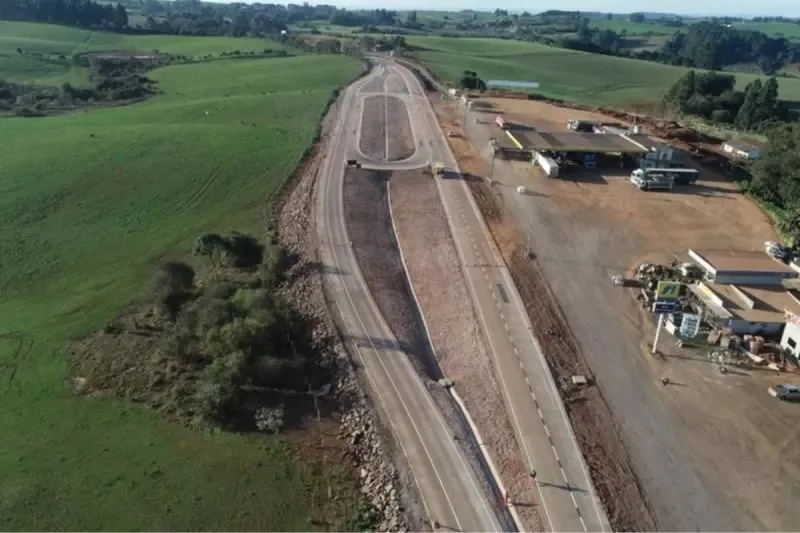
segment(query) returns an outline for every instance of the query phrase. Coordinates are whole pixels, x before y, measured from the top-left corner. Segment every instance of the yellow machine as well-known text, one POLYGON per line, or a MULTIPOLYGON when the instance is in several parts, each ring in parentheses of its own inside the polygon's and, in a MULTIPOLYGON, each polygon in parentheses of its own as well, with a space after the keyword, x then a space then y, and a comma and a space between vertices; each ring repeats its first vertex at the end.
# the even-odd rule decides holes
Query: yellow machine
POLYGON ((434 177, 436 177, 441 176, 444 172, 445 168, 443 164, 437 162, 432 165, 432 172, 434 177))

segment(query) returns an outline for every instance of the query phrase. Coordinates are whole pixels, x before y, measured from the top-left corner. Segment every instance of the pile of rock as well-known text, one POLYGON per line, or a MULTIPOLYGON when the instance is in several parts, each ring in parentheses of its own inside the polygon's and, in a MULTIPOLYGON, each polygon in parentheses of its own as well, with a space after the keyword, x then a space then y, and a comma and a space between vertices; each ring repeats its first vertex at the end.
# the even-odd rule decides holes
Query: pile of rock
MULTIPOLYGON (((361 490, 367 501, 380 513, 381 521, 377 526, 377 531, 406 531, 406 526, 399 497, 398 476, 395 467, 387 460, 369 408, 364 401, 360 400, 354 404, 352 408, 345 413, 341 421, 341 436, 347 440, 353 456, 360 468, 360 476, 361 490)), ((344 381, 350 381, 350 377, 344 381)))

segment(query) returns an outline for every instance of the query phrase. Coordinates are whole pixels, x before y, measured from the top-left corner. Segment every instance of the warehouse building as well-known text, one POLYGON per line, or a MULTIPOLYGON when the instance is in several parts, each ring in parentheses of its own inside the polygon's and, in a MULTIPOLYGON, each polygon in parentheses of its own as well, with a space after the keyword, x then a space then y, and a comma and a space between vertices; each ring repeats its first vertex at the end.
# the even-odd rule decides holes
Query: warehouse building
POLYGON ((689 250, 689 255, 705 272, 706 280, 718 284, 755 285, 768 286, 781 286, 784 280, 796 279, 800 274, 784 263, 767 255, 763 252, 753 251, 735 251, 727 250, 705 251, 689 250))

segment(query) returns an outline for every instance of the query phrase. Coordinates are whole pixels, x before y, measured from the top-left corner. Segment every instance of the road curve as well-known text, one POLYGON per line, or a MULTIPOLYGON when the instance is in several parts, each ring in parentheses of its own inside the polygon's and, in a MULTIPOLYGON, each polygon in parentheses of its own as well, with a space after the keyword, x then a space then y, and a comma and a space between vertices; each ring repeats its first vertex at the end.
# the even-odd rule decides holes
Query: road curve
MULTIPOLYGON (((386 74, 384 67, 348 87, 344 93, 330 148, 323 162, 315 195, 316 224, 320 243, 320 258, 326 291, 334 309, 340 331, 362 364, 377 403, 407 458, 430 520, 438 523, 437 529, 443 531, 502 531, 493 506, 481 489, 463 453, 454 441, 453 435, 428 391, 380 313, 363 278, 349 240, 344 218, 343 187, 345 161, 357 149, 363 99, 358 94, 362 87, 386 74)), ((393 168, 418 168, 421 163, 416 153, 412 160, 396 165, 384 165, 393 168)))
MULTIPOLYGON (((552 531, 611 531, 610 524, 595 491, 563 405, 515 285, 465 181, 461 179, 437 179, 437 184, 474 303, 490 346, 508 413, 527 466, 536 472, 544 519, 552 531)), ((409 110, 416 139, 427 150, 430 160, 443 163, 448 169, 458 169, 458 165, 416 75, 399 64, 387 62, 386 70, 401 76, 409 90, 409 110)))

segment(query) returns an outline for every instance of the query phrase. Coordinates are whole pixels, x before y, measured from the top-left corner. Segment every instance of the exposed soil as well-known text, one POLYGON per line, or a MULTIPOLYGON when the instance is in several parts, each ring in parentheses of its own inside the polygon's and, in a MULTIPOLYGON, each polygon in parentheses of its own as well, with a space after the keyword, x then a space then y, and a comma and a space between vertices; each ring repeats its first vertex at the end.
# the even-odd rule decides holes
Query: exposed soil
POLYGON ((434 382, 442 377, 442 372, 431 348, 423 321, 408 282, 393 229, 387 194, 387 182, 395 179, 393 173, 356 169, 348 169, 345 175, 344 189, 345 205, 345 217, 349 236, 366 283, 379 309, 395 335, 402 348, 410 355, 412 364, 428 386, 434 399, 453 432, 459 436, 458 440, 479 480, 489 495, 493 492, 493 486, 479 452, 477 445, 457 407, 444 389, 434 382))
POLYGON ((535 495, 512 429, 506 415, 497 380, 471 300, 436 185, 429 174, 421 171, 394 172, 391 182, 391 206, 399 243, 404 255, 418 303, 425 317, 436 356, 446 376, 453 381, 485 441, 507 489, 512 496, 527 531, 541 531, 543 526, 537 512, 535 495))
POLYGON ((375 161, 381 161, 386 159, 387 151, 386 122, 387 106, 387 99, 383 96, 371 96, 363 99, 363 107, 362 122, 359 141, 359 146, 362 153, 367 157, 375 161))
POLYGON ((414 138, 411 127, 408 113, 404 102, 398 98, 394 97, 387 97, 387 104, 386 115, 387 127, 391 128, 391 136, 389 144, 387 157, 389 161, 397 161, 405 159, 412 156, 415 151, 414 138))
POLYGON ((385 86, 386 86, 386 91, 390 93, 407 93, 408 89, 400 76, 395 74, 390 74, 387 78, 385 86))
MULTIPOLYGON (((572 424, 599 495, 607 511, 612 527, 616 530, 655 530, 656 525, 625 450, 617 434, 615 421, 598 388, 589 388, 577 393, 563 387, 561 391, 572 424)), ((470 179, 469 183, 476 200, 507 263, 524 302, 534 328, 554 377, 560 384, 575 374, 588 374, 588 368, 569 327, 536 263, 527 261, 516 246, 521 241, 513 220, 494 191, 482 180, 470 179)), ((486 166, 479 154, 475 152, 467 139, 448 138, 463 171, 479 176, 488 174, 486 166)), ((458 121, 452 108, 439 105, 438 99, 431 99, 439 119, 445 129, 453 127, 458 121)))

